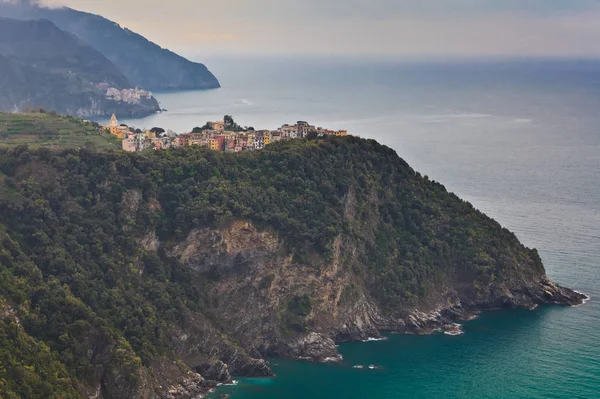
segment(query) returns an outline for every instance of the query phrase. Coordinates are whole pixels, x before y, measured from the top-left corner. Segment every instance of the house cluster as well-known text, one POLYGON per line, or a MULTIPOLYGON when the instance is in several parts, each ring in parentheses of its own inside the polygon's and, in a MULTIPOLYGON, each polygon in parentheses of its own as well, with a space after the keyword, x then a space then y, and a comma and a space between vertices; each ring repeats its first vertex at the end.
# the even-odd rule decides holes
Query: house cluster
POLYGON ((139 104, 144 99, 148 100, 152 98, 152 93, 148 91, 137 88, 128 89, 124 89, 120 90, 112 87, 107 88, 106 97, 113 100, 117 101, 121 101, 132 104, 139 104))
POLYGON ((312 134, 319 136, 331 135, 336 136, 347 136, 347 130, 331 130, 313 126, 304 121, 300 121, 293 125, 286 124, 275 130, 256 130, 252 128, 242 128, 235 124, 230 117, 226 121, 208 122, 203 128, 195 128, 193 132, 177 134, 157 128, 143 132, 138 130, 134 131, 125 125, 119 125, 117 118, 113 114, 108 130, 119 138, 123 140, 122 145, 123 150, 131 152, 141 151, 147 149, 165 149, 171 147, 200 146, 209 148, 214 151, 225 152, 235 152, 259 150, 273 142, 283 140, 288 140, 307 137, 312 134))

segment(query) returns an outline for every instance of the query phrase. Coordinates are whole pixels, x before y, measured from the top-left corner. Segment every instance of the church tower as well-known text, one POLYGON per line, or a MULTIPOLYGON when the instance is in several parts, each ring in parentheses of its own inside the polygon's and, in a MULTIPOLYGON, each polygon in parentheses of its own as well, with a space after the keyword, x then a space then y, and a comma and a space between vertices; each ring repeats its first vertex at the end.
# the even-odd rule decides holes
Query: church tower
POLYGON ((111 134, 116 135, 118 134, 118 130, 119 124, 116 116, 113 112, 113 114, 110 121, 109 129, 111 134))

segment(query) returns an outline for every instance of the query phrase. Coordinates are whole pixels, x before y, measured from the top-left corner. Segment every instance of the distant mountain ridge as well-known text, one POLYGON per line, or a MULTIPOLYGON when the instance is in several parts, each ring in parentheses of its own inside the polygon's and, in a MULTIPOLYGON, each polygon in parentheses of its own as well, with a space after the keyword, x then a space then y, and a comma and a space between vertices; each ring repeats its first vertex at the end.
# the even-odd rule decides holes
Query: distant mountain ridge
POLYGON ((0 53, 12 58, 19 62, 55 72, 68 72, 75 73, 83 78, 97 83, 104 82, 109 83, 113 87, 121 89, 133 87, 131 83, 115 65, 99 52, 72 34, 61 30, 52 22, 48 20, 38 20, 24 21, 0 17, 0 53))
POLYGON ((192 62, 168 50, 164 49, 140 35, 117 24, 101 16, 80 11, 69 8, 46 8, 28 5, 17 5, 0 4, 0 14, 13 18, 26 19, 37 19, 41 18, 51 20, 61 29, 74 34, 84 40, 111 60, 135 86, 150 90, 178 90, 211 89, 220 87, 219 81, 203 64, 192 62))
POLYGON ((61 30, 50 20, 19 20, 0 17, 0 111, 20 112, 30 107, 43 107, 49 110, 80 117, 104 116, 113 113, 123 116, 144 116, 160 110, 158 102, 149 93, 134 90, 131 83, 110 60, 89 45, 72 34, 61 30), (107 97, 107 88, 129 91, 137 95, 127 95, 128 101, 117 101, 107 97))

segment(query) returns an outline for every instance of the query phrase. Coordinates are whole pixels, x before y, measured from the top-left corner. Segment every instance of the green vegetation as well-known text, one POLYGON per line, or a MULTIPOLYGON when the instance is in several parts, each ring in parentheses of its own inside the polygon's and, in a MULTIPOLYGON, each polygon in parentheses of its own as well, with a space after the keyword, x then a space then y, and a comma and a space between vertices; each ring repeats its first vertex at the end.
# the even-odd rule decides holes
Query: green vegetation
POLYGON ((225 115, 223 121, 224 119, 224 124, 225 130, 233 131, 235 132, 242 131, 246 131, 246 129, 237 124, 234 120, 232 116, 228 115, 225 115))
MULTIPOLYGON (((0 397, 11 397, 29 387, 26 398, 51 398, 61 386, 96 386, 102 368, 118 368, 127 381, 136 381, 140 368, 158 356, 174 357, 168 335, 170 326, 183 323, 189 311, 209 313, 213 298, 206 298, 206 286, 212 282, 181 264, 164 249, 182 241, 193 227, 223 226, 236 219, 250 220, 260 228, 277 231, 298 263, 337 256, 334 241, 339 238, 355 247, 361 261, 349 266, 362 287, 349 286, 339 301, 352 301, 364 288, 390 314, 414 305, 444 282, 485 286, 491 282, 521 275, 542 275, 543 267, 537 253, 522 246, 514 235, 436 183, 418 175, 390 149, 369 139, 331 137, 321 140, 297 140, 275 143, 260 151, 236 154, 219 153, 198 147, 134 153, 115 151, 91 151, 86 148, 57 150, 19 146, 0 149, 1 194, 0 206, 0 298, 18 314, 22 328, 9 317, 1 319, 0 359, 17 359, 0 369, 0 397), (157 253, 143 248, 139 243, 154 229, 162 244, 157 253), (36 344, 44 355, 37 357, 14 342, 36 344), (27 373, 28 367, 53 378, 37 380, 27 373)), ((313 305, 309 296, 299 296, 282 305, 282 329, 297 331, 307 328, 313 305)), ((52 116, 29 115, 25 120, 34 121, 52 116)), ((266 290, 273 283, 270 277, 259 284, 266 290)), ((80 122, 63 119, 74 127, 80 122)), ((66 387, 61 397, 70 397, 66 387)))
POLYGON ((67 116, 58 115, 53 112, 47 113, 42 110, 42 112, 32 113, 0 113, 0 145, 13 145, 26 144, 33 147, 42 146, 75 147, 120 148, 120 141, 114 136, 100 130, 98 124, 67 116))
POLYGON ((312 310, 312 306, 311 301, 309 296, 305 294, 301 296, 297 296, 291 299, 288 304, 288 310, 294 314, 300 316, 308 316, 312 310))
POLYGON ((70 377, 65 368, 58 360, 54 358, 48 346, 30 337, 16 321, 7 318, 0 321, 0 393, 4 399, 32 398, 78 398, 79 396, 73 387, 70 377))

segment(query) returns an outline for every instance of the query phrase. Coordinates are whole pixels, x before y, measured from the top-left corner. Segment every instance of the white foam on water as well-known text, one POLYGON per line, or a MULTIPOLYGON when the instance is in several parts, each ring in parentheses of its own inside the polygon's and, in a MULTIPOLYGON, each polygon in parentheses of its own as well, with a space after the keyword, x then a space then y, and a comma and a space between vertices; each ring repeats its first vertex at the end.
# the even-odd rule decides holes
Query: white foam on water
POLYGON ((585 298, 580 305, 572 306, 575 307, 579 307, 584 305, 591 300, 591 296, 588 295, 584 293, 574 290, 574 292, 585 296, 585 298))
POLYGON ((452 325, 452 329, 446 330, 444 330, 444 334, 448 335, 453 336, 463 335, 464 333, 463 328, 462 330, 462 325, 455 323, 452 325))
POLYGON ((239 384, 239 381, 233 379, 231 383, 218 383, 217 385, 218 387, 223 386, 235 386, 239 384))
POLYGON ((362 342, 371 342, 384 341, 388 339, 387 337, 373 338, 375 337, 370 337, 366 339, 361 341, 362 342))
POLYGON ((460 331, 444 331, 444 334, 446 335, 453 336, 457 336, 462 335, 465 333, 462 330, 460 331))

